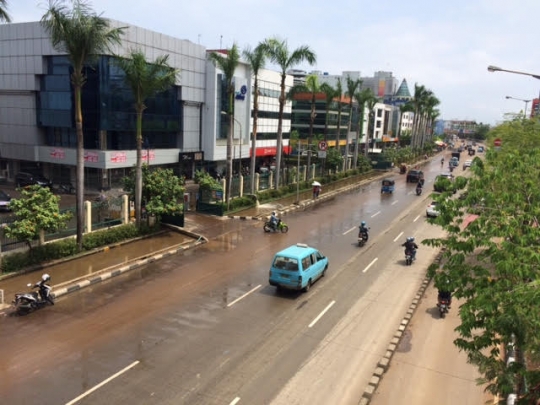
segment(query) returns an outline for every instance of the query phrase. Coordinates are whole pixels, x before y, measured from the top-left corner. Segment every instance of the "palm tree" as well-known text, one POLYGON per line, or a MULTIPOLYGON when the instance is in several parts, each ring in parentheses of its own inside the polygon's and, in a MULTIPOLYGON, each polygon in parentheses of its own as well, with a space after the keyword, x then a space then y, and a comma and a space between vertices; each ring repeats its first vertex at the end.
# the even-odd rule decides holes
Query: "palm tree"
POLYGON ((136 165, 135 188, 135 217, 136 223, 139 227, 141 223, 142 179, 142 119, 144 110, 146 109, 145 100, 155 95, 172 87, 175 83, 178 71, 170 67, 168 63, 168 59, 169 55, 160 56, 151 64, 147 62, 144 53, 139 50, 132 50, 128 58, 120 58, 114 61, 125 73, 125 81, 132 91, 134 98, 134 106, 136 113, 136 165))
POLYGON ((251 159, 250 165, 251 183, 251 194, 255 194, 255 180, 256 146, 258 115, 258 106, 259 88, 258 79, 259 71, 264 68, 266 61, 266 56, 264 48, 260 43, 253 51, 248 47, 243 51, 243 55, 249 64, 254 77, 253 94, 253 123, 252 136, 251 159))
POLYGON ((275 189, 279 188, 280 182, 281 159, 282 151, 282 140, 283 134, 282 132, 284 108, 286 100, 286 95, 285 82, 288 70, 305 61, 312 65, 316 63, 316 54, 307 46, 301 46, 290 53, 286 41, 275 38, 270 38, 265 41, 263 46, 271 61, 279 66, 281 70, 281 90, 279 100, 278 125, 277 136, 276 164, 275 189))
POLYGON ((374 129, 375 124, 374 120, 375 116, 375 112, 374 108, 379 100, 376 96, 371 93, 373 97, 369 97, 366 101, 366 104, 368 109, 369 115, 368 127, 366 143, 366 157, 369 147, 370 139, 374 140, 374 129))
MULTIPOLYGON (((348 160, 349 142, 349 136, 352 127, 353 107, 354 96, 358 88, 361 86, 362 82, 360 79, 353 80, 349 75, 347 75, 346 82, 347 90, 345 94, 349 99, 349 119, 347 132, 346 137, 346 145, 345 149, 346 149, 347 158, 348 160)), ((354 161, 354 166, 356 169, 356 161, 358 153, 358 135, 357 138, 357 142, 355 146, 354 161)))
POLYGON ((0 22, 4 22, 9 23, 11 22, 11 18, 7 11, 7 4, 6 0, 0 0, 0 22))
MULTIPOLYGON (((341 123, 342 107, 343 109, 342 98, 343 92, 342 88, 342 84, 340 78, 337 78, 336 85, 337 109, 338 115, 337 113, 336 144, 339 151, 340 149, 340 139, 341 123)), ((345 150, 345 157, 343 160, 343 165, 342 170, 345 171, 347 166, 348 158, 348 152, 349 151, 345 150)))
POLYGON ((226 88, 228 103, 226 112, 229 116, 229 130, 227 136, 227 148, 226 152, 227 166, 226 202, 228 211, 230 204, 230 200, 232 181, 232 159, 233 137, 234 103, 234 94, 235 90, 234 83, 234 75, 237 67, 238 67, 240 59, 239 51, 235 42, 228 51, 226 56, 213 52, 210 54, 210 58, 219 69, 222 70, 225 77, 226 88))
MULTIPOLYGON (((323 83, 321 86, 321 90, 325 95, 326 102, 325 107, 325 120, 324 137, 324 141, 327 142, 328 140, 328 124, 329 118, 330 108, 334 100, 337 95, 337 90, 328 83, 323 83)), ((339 151, 338 145, 336 145, 337 150, 339 151)))
POLYGON ((71 80, 74 94, 75 125, 77 135, 76 204, 77 242, 78 249, 82 250, 82 237, 84 226, 84 208, 83 204, 84 192, 84 141, 81 96, 82 88, 86 80, 83 70, 84 66, 93 61, 101 55, 111 50, 111 45, 120 44, 120 38, 125 28, 111 28, 108 20, 96 14, 84 0, 73 0, 72 9, 68 9, 63 4, 62 0, 51 1, 47 11, 41 21, 46 30, 50 34, 53 47, 58 51, 66 54, 72 66, 71 80))
POLYGON ((424 104, 423 117, 423 121, 424 123, 423 128, 423 132, 424 136, 422 138, 422 142, 421 146, 423 147, 425 142, 429 136, 431 138, 430 128, 432 127, 434 114, 438 115, 438 111, 434 108, 441 103, 431 90, 428 90, 426 96, 424 104))
POLYGON ((411 139, 411 147, 414 149, 420 145, 419 135, 420 129, 421 115, 423 111, 427 90, 423 85, 419 85, 415 83, 415 87, 413 99, 410 101, 414 109, 414 113, 412 130, 411 139))
MULTIPOLYGON (((357 163, 359 151, 359 146, 361 139, 361 134, 363 130, 364 124, 364 119, 366 103, 371 102, 371 100, 377 100, 370 88, 367 88, 357 92, 353 95, 355 99, 358 104, 359 112, 359 119, 357 133, 355 150, 354 154, 354 158, 355 168, 357 167, 357 163)), ((369 142, 369 130, 366 134, 366 138, 364 154, 367 158, 369 142)), ((369 128, 369 122, 368 125, 369 128)))
POLYGON ((310 99, 310 113, 309 130, 307 142, 308 147, 307 148, 307 167, 309 168, 311 165, 311 153, 312 149, 311 146, 313 135, 313 129, 316 116, 316 101, 317 95, 322 92, 321 87, 318 80, 318 76, 313 74, 306 77, 306 83, 301 83, 296 85, 292 87, 288 93, 288 98, 292 100, 296 94, 303 93, 309 93, 310 99))

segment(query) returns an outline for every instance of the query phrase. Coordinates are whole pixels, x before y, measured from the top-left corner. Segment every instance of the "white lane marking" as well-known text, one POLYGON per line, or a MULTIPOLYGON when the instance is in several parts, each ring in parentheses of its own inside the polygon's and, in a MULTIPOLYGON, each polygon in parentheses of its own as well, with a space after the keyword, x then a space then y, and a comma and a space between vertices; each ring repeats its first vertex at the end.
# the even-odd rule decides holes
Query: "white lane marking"
POLYGON ((402 236, 404 232, 402 232, 392 241, 395 242, 402 236))
POLYGON ((378 211, 378 212, 372 215, 371 218, 373 218, 381 213, 381 211, 378 211))
POLYGON ((261 285, 258 285, 251 290, 241 296, 227 305, 227 307, 229 307, 233 305, 239 301, 244 298, 248 295, 252 293, 261 287, 261 285))
POLYGON ((395 200, 394 203, 393 201, 391 205, 393 205, 397 204, 399 200, 395 200))
POLYGON ((356 226, 352 228, 343 233, 342 235, 345 235, 356 229, 356 226))
POLYGON ((308 327, 310 328, 315 325, 322 316, 335 304, 335 300, 334 300, 310 323, 308 327))
POLYGON ((379 258, 374 258, 376 259, 373 259, 371 263, 363 270, 363 273, 366 273, 369 269, 378 259, 379 258))
POLYGON ((418 215, 413 221, 414 222, 416 222, 421 216, 422 215, 418 215))
POLYGON ((67 403, 66 404, 66 405, 70 405, 74 404, 98 389, 112 380, 117 377, 126 372, 130 369, 140 363, 138 362, 140 361, 136 361, 131 364, 110 377, 93 387, 79 396, 67 403))
POLYGON ((236 397, 233 401, 231 401, 229 405, 235 405, 240 401, 240 397, 236 397))

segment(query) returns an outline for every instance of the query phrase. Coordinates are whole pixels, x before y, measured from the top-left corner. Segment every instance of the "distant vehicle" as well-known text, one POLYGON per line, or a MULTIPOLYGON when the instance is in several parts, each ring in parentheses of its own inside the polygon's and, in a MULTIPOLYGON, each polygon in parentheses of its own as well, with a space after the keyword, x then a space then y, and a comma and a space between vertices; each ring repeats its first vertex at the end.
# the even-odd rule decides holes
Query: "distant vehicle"
POLYGON ((452 152, 452 155, 451 153, 452 158, 456 158, 459 162, 461 154, 460 152, 459 152, 452 152))
POLYGON ((275 286, 279 289, 283 288, 288 289, 309 291, 313 283, 318 279, 325 276, 329 264, 328 258, 321 254, 319 250, 302 243, 297 243, 275 254, 270 270, 269 279, 270 285, 275 286))
POLYGON ((453 167, 457 167, 459 164, 459 159, 455 157, 452 157, 449 163, 450 166, 453 167))
POLYGON ((463 164, 463 169, 465 169, 471 167, 472 163, 472 160, 466 160, 463 164))
POLYGON ((423 171, 415 169, 411 169, 407 174, 406 181, 408 183, 418 183, 419 181, 424 182, 424 175, 423 171))
POLYGON ((25 172, 19 172, 15 177, 15 182, 18 188, 35 185, 39 185, 43 187, 47 187, 51 190, 53 185, 51 181, 42 175, 25 172))
POLYGON ((428 206, 426 210, 426 216, 429 217, 436 217, 440 214, 437 208, 438 203, 434 201, 432 201, 428 206))
POLYGON ((11 200, 11 199, 10 195, 5 192, 1 190, 0 191, 0 210, 5 211, 10 211, 9 205, 11 200))
POLYGON ((484 151, 484 147, 482 146, 478 146, 477 150, 479 153, 483 153, 484 151))
POLYGON ((471 148, 468 150, 469 157, 470 156, 474 156, 475 154, 475 149, 471 148))
POLYGON ((390 193, 391 195, 395 189, 395 181, 391 178, 386 178, 382 180, 381 189, 381 194, 386 193, 390 193))

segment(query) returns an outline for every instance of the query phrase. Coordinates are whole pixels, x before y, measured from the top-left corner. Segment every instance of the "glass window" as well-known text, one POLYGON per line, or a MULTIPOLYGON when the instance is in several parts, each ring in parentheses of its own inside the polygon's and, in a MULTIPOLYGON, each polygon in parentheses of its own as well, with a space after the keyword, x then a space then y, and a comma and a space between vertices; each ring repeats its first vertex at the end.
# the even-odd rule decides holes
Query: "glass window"
POLYGON ((297 271, 299 270, 298 265, 298 261, 295 259, 286 257, 278 256, 274 259, 273 267, 282 270, 297 271))
POLYGON ((312 257, 308 256, 302 259, 302 266, 304 271, 306 271, 311 265, 311 258, 312 257))

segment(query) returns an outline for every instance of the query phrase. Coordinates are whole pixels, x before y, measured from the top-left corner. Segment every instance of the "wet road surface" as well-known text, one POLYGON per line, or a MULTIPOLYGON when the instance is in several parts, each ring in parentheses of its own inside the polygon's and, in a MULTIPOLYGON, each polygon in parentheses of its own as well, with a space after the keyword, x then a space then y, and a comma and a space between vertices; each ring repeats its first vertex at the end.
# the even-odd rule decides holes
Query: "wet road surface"
MULTIPOLYGON (((26 316, 1 318, 0 341, 0 392, 6 403, 65 404, 76 398, 79 404, 206 404, 327 403, 356 403, 424 274, 425 269, 421 262, 405 269, 400 244, 409 233, 421 238, 435 236, 439 231, 422 219, 429 195, 413 196, 414 184, 405 185, 403 176, 397 180, 395 195, 380 195, 379 184, 373 184, 286 218, 291 230, 286 234, 264 234, 258 221, 224 221, 213 225, 209 243, 179 256, 170 257, 59 300, 56 305, 26 316), (278 293, 268 285, 268 266, 274 252, 300 241, 319 247, 330 259, 330 273, 308 293, 278 293), (356 226, 365 219, 371 227, 370 243, 360 250, 356 245, 356 226), (333 302, 332 306, 313 326, 309 326, 333 302), (339 370, 349 370, 353 364, 356 370, 340 375, 339 370), (296 381, 295 390, 289 390, 289 381, 296 381), (302 370, 312 368, 307 379, 302 370), (326 359, 325 364, 317 363, 318 358, 326 359)), ((426 266, 435 253, 423 247, 419 253, 426 266)), ((440 166, 432 162, 426 176, 434 177, 440 166)))

